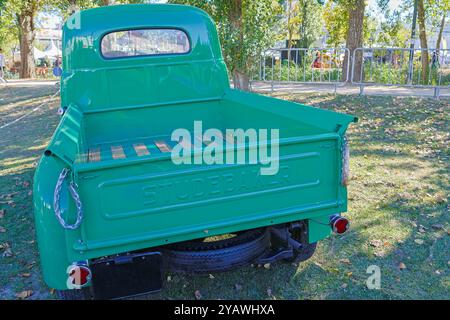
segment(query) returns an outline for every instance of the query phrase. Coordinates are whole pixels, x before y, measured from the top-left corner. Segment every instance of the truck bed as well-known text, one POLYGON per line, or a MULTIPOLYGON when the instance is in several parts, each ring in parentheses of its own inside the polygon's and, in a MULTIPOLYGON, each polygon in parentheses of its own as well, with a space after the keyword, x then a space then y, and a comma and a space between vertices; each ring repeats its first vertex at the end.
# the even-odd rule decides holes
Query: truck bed
POLYGON ((247 105, 240 102, 242 93, 230 92, 227 98, 105 112, 84 113, 79 123, 78 155, 73 167, 86 214, 79 233, 67 233, 67 244, 74 249, 68 253, 73 260, 151 247, 174 242, 331 214, 346 211, 346 190, 340 183, 341 156, 340 151, 343 133, 353 117, 255 95, 246 96, 247 105), (171 161, 170 152, 175 142, 170 139, 171 131, 178 128, 192 129, 194 120, 203 120, 203 131, 209 128, 280 129, 280 161, 278 175, 266 176, 260 174, 261 164, 176 165, 171 161))
MULTIPOLYGON (((82 135, 85 139, 80 145, 85 147, 79 150, 78 163, 92 163, 115 160, 118 165, 134 158, 149 159, 169 153, 176 142, 171 140, 171 132, 178 128, 185 128, 191 131, 194 121, 203 121, 203 132, 209 128, 216 128, 224 132, 228 128, 234 129, 241 128, 245 130, 249 128, 280 129, 280 138, 294 138, 299 136, 311 136, 325 133, 325 130, 312 125, 262 111, 258 112, 250 107, 236 103, 231 103, 225 100, 218 100, 205 102, 144 108, 124 111, 114 111, 106 113, 86 114, 84 121, 84 131, 82 135), (101 121, 110 124, 107 126, 97 124, 101 121), (121 123, 117 123, 117 119, 121 119, 121 123)), ((201 139, 198 135, 195 139, 201 139)))

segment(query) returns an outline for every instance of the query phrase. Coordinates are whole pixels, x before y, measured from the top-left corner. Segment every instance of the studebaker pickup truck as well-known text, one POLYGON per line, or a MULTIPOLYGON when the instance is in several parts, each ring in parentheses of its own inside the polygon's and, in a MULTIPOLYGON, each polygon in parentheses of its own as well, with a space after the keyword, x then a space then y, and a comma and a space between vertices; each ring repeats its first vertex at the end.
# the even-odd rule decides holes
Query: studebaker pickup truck
POLYGON ((192 7, 173 5, 117 5, 78 12, 68 19, 63 29, 63 73, 61 77, 61 121, 39 163, 34 177, 34 212, 43 276, 46 283, 64 299, 93 298, 104 299, 125 297, 161 290, 166 270, 194 273, 224 271, 250 263, 271 263, 277 261, 304 261, 313 255, 317 242, 334 232, 343 233, 348 229, 348 220, 340 214, 347 210, 348 149, 345 131, 355 117, 260 95, 231 89, 214 23, 205 12, 192 7))

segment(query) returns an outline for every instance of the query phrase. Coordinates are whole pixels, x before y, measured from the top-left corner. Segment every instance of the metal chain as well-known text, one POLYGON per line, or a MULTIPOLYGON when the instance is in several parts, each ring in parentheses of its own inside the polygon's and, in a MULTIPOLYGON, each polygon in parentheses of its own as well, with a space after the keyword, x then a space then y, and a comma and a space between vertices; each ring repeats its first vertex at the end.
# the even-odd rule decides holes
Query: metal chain
POLYGON ((341 148, 342 163, 341 172, 341 182, 345 187, 348 183, 349 175, 349 153, 348 140, 346 136, 344 136, 342 141, 341 148))
POLYGON ((56 217, 62 226, 63 228, 72 230, 77 229, 80 225, 82 221, 83 217, 83 209, 81 201, 77 191, 77 186, 72 180, 69 184, 68 188, 73 200, 74 200, 77 210, 77 218, 75 223, 71 225, 66 223, 66 222, 62 217, 62 213, 60 207, 60 194, 64 180, 70 172, 70 169, 64 168, 63 169, 60 174, 55 187, 54 196, 54 209, 56 217))

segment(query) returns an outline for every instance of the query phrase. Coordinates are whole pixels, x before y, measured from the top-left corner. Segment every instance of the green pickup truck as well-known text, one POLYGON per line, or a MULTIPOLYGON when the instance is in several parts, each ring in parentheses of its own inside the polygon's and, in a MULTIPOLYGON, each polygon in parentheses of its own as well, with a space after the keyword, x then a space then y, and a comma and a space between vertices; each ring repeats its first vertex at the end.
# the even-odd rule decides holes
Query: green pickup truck
POLYGON ((38 165, 34 180, 34 212, 43 276, 49 287, 55 288, 62 299, 96 298, 103 299, 126 297, 161 290, 166 271, 195 273, 224 271, 250 263, 272 263, 278 261, 303 261, 313 255, 317 242, 334 232, 343 233, 348 229, 348 220, 340 215, 347 210, 348 148, 345 132, 350 123, 357 121, 356 117, 231 89, 214 23, 206 13, 193 7, 173 5, 117 5, 78 12, 68 19, 63 30, 63 72, 61 78, 61 121, 38 165))

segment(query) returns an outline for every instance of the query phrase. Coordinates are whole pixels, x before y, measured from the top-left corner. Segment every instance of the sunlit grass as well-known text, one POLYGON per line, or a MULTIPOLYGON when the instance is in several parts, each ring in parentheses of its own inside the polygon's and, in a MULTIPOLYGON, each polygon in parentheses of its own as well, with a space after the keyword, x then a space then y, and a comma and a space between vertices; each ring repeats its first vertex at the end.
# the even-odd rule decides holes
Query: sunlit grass
MULTIPOLYGON (((319 95, 312 94, 304 95, 274 93, 277 97, 356 115, 361 120, 356 124, 352 124, 348 132, 351 151, 351 178, 349 188, 349 206, 347 216, 351 221, 351 229, 344 236, 332 236, 320 242, 316 254, 308 261, 299 265, 284 263, 273 265, 269 268, 249 266, 231 272, 208 275, 193 275, 171 274, 162 293, 145 297, 150 299, 180 298, 193 300, 195 291, 199 290, 206 299, 448 299, 450 248, 448 200, 449 127, 448 100, 436 101, 432 99, 319 95), (365 270, 371 265, 379 266, 382 273, 381 290, 368 290, 365 284, 368 275, 365 270), (400 262, 407 267, 403 270, 398 269, 400 262)), ((0 132, 0 209, 6 210, 5 218, 0 219, 0 225, 7 231, 0 234, 0 243, 8 242, 13 253, 12 257, 4 257, 0 249, 0 298, 11 299, 21 290, 34 290, 33 299, 54 297, 41 279, 33 222, 31 186, 35 166, 59 120, 57 102, 43 108, 23 121, 0 132)), ((0 105, 0 117, 12 119, 26 112, 26 106, 46 98, 56 88, 19 90, 6 94, 0 87, 0 98, 13 102, 0 105)))

